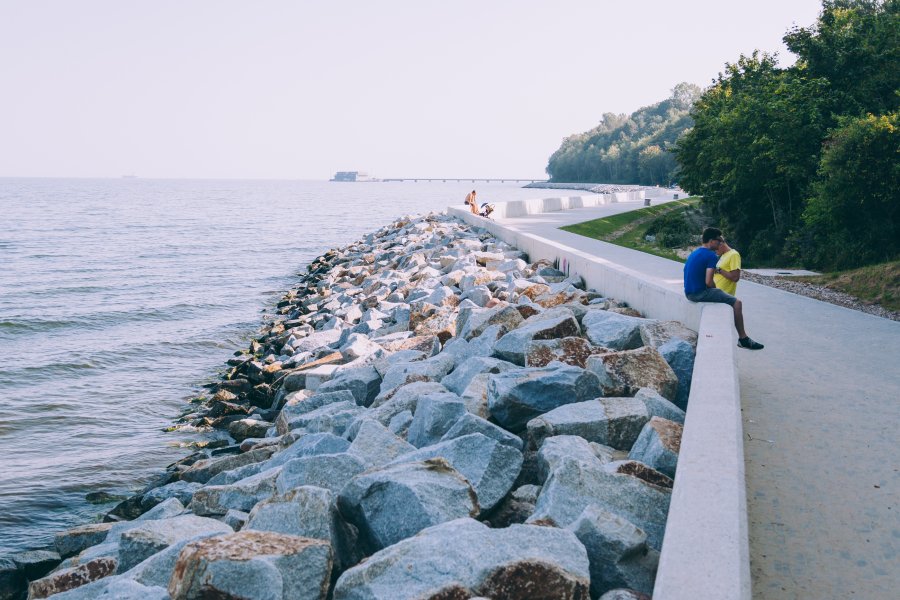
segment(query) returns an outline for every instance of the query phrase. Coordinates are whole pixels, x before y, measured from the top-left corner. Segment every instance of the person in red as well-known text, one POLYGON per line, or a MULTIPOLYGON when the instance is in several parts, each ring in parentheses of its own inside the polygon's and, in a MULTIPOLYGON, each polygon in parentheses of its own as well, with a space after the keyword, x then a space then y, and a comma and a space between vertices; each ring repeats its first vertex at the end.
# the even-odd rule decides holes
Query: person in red
POLYGON ((472 190, 465 198, 465 203, 469 206, 472 213, 479 216, 479 211, 476 199, 476 191, 472 190))
POLYGON ((764 349, 764 345, 751 339, 745 331, 742 307, 742 302, 734 296, 715 287, 714 276, 717 270, 718 257, 716 252, 723 239, 721 230, 709 227, 703 231, 701 239, 702 245, 693 251, 686 261, 684 268, 684 289, 685 295, 691 302, 703 302, 726 303, 733 307, 734 315, 734 324, 739 336, 738 347, 754 350, 764 349))

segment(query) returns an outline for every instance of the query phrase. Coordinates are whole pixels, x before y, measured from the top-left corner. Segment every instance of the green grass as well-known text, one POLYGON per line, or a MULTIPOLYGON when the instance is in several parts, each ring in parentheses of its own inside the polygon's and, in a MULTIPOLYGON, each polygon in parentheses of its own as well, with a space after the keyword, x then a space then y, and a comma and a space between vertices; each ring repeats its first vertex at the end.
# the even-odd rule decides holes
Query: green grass
POLYGON ((894 311, 900 311, 900 261, 889 262, 846 271, 834 272, 812 277, 793 277, 789 279, 824 286, 850 294, 867 303, 878 304, 887 309, 894 311))
POLYGON ((673 250, 661 247, 644 239, 649 224, 657 217, 676 211, 682 211, 697 206, 700 201, 700 197, 692 197, 660 205, 647 207, 632 211, 594 220, 562 227, 561 229, 584 236, 677 261, 684 262, 673 250))

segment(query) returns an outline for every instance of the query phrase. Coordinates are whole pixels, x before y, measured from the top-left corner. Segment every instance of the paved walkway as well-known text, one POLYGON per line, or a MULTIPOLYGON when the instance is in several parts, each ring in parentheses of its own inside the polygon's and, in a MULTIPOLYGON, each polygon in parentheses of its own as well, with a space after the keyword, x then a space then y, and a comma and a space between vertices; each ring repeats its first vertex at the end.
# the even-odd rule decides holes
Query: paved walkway
MULTIPOLYGON (((753 596, 760 599, 900 599, 900 322, 891 321, 742 280, 737 295, 744 301, 747 332, 767 346, 762 352, 738 351, 744 435, 753 596)), ((501 220, 506 225, 597 255, 658 278, 661 283, 682 289, 682 264, 562 231, 558 227, 640 208, 641 202, 620 204, 501 220)))

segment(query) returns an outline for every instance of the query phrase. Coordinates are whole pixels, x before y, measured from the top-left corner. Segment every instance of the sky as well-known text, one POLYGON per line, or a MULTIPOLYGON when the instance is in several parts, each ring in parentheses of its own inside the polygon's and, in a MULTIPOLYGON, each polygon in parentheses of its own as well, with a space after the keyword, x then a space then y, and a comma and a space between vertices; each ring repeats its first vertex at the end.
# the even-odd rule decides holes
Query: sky
POLYGON ((667 98, 675 85, 683 81, 707 87, 725 65, 756 49, 779 53, 783 65, 794 61, 780 40, 789 27, 813 25, 821 7, 819 0, 756 0, 752 3, 723 0, 557 0, 551 1, 314 0, 0 0, 0 177, 110 177, 328 179, 337 170, 364 170, 377 177, 468 177, 545 178, 547 160, 566 136, 592 129, 606 112, 627 113, 667 98))

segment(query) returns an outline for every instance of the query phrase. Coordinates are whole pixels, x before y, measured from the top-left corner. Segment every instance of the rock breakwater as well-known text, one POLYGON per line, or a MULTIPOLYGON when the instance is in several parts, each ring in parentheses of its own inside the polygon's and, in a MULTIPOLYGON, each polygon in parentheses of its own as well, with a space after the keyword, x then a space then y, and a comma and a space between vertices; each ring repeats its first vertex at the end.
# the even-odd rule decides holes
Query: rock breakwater
POLYGON ((29 580, 29 598, 336 598, 563 598, 637 597, 651 593, 675 474, 696 335, 679 323, 651 320, 543 262, 530 263, 524 253, 443 214, 403 219, 318 258, 277 305, 277 318, 229 362, 229 370, 208 401, 181 419, 185 425, 226 429, 233 441, 200 450, 170 466, 164 476, 141 494, 121 502, 102 522, 59 533, 55 548, 0 560, 0 599, 17 598, 29 580))

